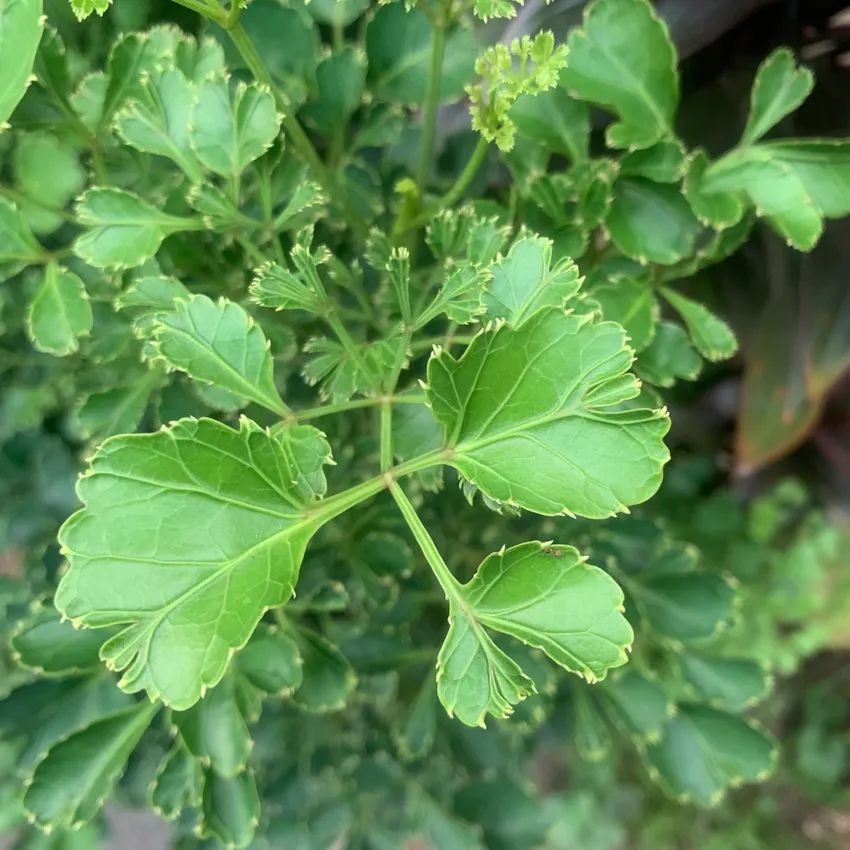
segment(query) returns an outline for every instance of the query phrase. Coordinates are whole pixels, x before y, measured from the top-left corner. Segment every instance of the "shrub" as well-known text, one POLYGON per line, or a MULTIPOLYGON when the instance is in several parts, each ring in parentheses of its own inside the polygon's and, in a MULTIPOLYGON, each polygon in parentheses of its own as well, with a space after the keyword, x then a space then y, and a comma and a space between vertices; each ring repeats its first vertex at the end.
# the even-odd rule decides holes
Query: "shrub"
MULTIPOLYGON (((120 35, 101 64, 97 50, 68 49, 42 18, 41 0, 0 3, 1 120, 13 114, 0 200, 3 319, 1 548, 22 552, 22 570, 0 587, 8 645, 0 726, 32 827, 21 846, 40 847, 39 829, 62 847, 96 846, 100 808, 114 793, 175 819, 179 847, 306 847, 398 848, 417 833, 434 848, 570 846, 564 832, 583 815, 600 830, 615 796, 594 796, 593 785, 638 783, 651 801, 655 784, 673 800, 711 807, 733 786, 765 780, 778 759, 774 738, 748 711, 770 691, 770 671, 792 672, 824 635, 786 630, 827 610, 822 574, 836 550, 835 533, 814 510, 790 484, 745 514, 687 463, 650 505, 663 480, 668 390, 736 352, 736 337, 722 319, 681 290, 681 282, 738 251, 759 217, 799 251, 812 249, 827 219, 850 212, 850 142, 764 139, 810 92, 813 77, 782 49, 760 66, 740 144, 715 160, 676 138, 679 74, 669 34, 646 0, 594 0, 564 45, 547 33, 479 50, 469 19, 514 15, 508 0, 368 6, 363 0, 221 5, 217 0, 177 0, 201 15, 199 38, 166 24, 120 35), (467 93, 473 126, 436 162, 438 107, 467 93), (557 780, 526 783, 554 747, 572 748, 584 796, 570 796, 557 780), (810 571, 797 592, 778 579, 789 538, 805 549, 810 571), (601 147, 591 136, 591 107, 613 114, 601 147)), ((110 12, 108 0, 71 0, 78 18, 110 12)))

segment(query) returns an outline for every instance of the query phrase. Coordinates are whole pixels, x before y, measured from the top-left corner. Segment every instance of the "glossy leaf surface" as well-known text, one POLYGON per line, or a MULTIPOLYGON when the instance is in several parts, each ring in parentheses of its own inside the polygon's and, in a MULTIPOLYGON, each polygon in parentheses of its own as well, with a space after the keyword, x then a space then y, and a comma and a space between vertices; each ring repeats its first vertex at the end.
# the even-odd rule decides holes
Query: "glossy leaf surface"
POLYGON ((445 428, 447 445, 453 450, 447 461, 491 498, 544 514, 570 513, 597 518, 612 516, 628 505, 644 501, 657 489, 668 454, 662 440, 670 424, 664 414, 647 410, 613 412, 607 409, 639 394, 636 380, 627 372, 632 361, 622 328, 612 323, 594 323, 590 317, 569 316, 557 307, 537 312, 518 329, 503 326, 478 335, 458 362, 443 350, 429 360, 427 394, 435 416, 445 428))
POLYGON ((299 482, 297 472, 316 476, 329 455, 315 449, 324 442, 316 430, 306 427, 283 443, 244 419, 238 432, 211 420, 183 420, 156 434, 120 437, 107 441, 92 459, 90 473, 80 481, 79 493, 86 506, 66 523, 59 536, 71 566, 56 595, 56 607, 81 626, 129 625, 102 648, 102 656, 110 666, 125 671, 121 686, 130 693, 145 689, 176 709, 186 709, 222 677, 232 650, 244 645, 266 608, 284 604, 290 598, 307 541, 324 520, 304 515, 313 491, 299 482), (132 584, 133 594, 126 594, 124 576, 138 575, 141 569, 152 581, 132 584))

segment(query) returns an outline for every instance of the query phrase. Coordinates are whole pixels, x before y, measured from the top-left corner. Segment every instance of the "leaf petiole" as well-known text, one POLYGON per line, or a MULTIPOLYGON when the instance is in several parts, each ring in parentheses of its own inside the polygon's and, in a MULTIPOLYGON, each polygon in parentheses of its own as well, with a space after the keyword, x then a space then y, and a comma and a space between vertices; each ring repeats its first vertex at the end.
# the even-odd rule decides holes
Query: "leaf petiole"
POLYGON ((284 421, 291 422, 299 422, 308 421, 339 413, 343 413, 352 410, 373 407, 380 405, 413 404, 424 404, 426 400, 424 394, 408 394, 404 395, 387 395, 356 399, 307 409, 293 413, 284 421))

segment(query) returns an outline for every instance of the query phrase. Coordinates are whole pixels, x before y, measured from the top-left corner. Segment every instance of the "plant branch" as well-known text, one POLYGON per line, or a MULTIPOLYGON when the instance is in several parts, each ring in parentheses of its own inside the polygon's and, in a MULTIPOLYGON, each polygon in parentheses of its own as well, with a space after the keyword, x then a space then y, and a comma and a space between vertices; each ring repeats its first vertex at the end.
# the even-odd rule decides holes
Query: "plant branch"
POLYGON ((219 23, 223 23, 216 11, 212 8, 203 0, 174 0, 177 4, 194 11, 203 16, 219 23))
POLYGON ((417 181, 420 197, 424 196, 433 154, 436 120, 442 81, 442 72, 445 55, 447 20, 448 16, 445 12, 436 16, 434 29, 427 97, 423 118, 417 181))
POLYGON ((389 486, 390 491, 420 548, 445 593, 447 599, 458 604, 465 610, 466 606, 461 593, 461 585, 448 568, 436 545, 421 520, 417 512, 396 480, 392 480, 389 486))
POLYGON ((393 456, 392 445, 392 404, 385 402, 381 404, 380 413, 380 468, 382 472, 389 470, 392 465, 393 456))
POLYGON ((387 395, 357 399, 322 406, 294 412, 286 420, 292 422, 299 422, 312 420, 352 410, 373 407, 385 404, 391 405, 404 404, 425 404, 425 395, 417 394, 409 394, 407 395, 387 395))
POLYGON ((391 489, 397 479, 421 470, 444 463, 447 456, 446 450, 438 450, 423 455, 398 465, 363 483, 316 503, 305 514, 305 519, 315 519, 321 524, 342 514, 351 508, 386 489, 391 489))
POLYGON ((228 29, 231 40, 245 62, 258 81, 270 89, 282 114, 282 122, 285 133, 292 142, 296 150, 309 165, 316 179, 323 187, 331 198, 343 211, 351 228, 364 240, 369 235, 366 223, 341 191, 337 182, 320 157, 299 121, 291 111, 291 105, 287 96, 276 84, 269 70, 248 36, 242 25, 237 21, 233 27, 228 29))

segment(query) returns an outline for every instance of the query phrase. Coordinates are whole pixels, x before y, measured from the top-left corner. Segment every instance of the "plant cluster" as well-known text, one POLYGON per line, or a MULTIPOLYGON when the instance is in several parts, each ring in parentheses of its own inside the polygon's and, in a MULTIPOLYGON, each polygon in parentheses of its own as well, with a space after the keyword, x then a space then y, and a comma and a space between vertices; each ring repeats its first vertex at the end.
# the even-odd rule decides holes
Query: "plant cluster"
MULTIPOLYGON (((524 784, 546 746, 571 747, 585 763, 648 778, 674 800, 712 807, 730 787, 766 779, 778 759, 774 739, 747 711, 769 693, 770 672, 789 673, 826 638, 813 631, 787 632, 827 606, 820 573, 836 551, 833 531, 815 511, 789 526, 804 497, 782 489, 729 529, 729 501, 700 502, 708 483, 686 468, 645 508, 662 483, 669 419, 664 394, 737 350, 731 328, 681 288, 687 279, 738 250, 760 217, 798 250, 813 248, 826 220, 850 213, 850 142, 764 139, 806 99, 814 81, 786 49, 774 52, 759 69, 740 145, 715 160, 676 138, 679 80, 674 46, 648 0, 595 0, 564 45, 547 33, 479 51, 471 17, 511 16, 512 4, 447 0, 400 3, 177 0, 198 15, 195 35, 165 24, 120 34, 105 57, 67 45, 43 18, 42 0, 0 1, 0 120, 6 120, 0 206, 0 371, 0 550, 18 551, 22 568, 0 585, 0 625, 8 636, 0 708, 1 755, 23 796, 9 792, 10 821, 29 819, 19 847, 97 847, 100 808, 112 794, 147 803, 175 824, 179 847, 399 848, 417 834, 435 848, 558 847, 565 791, 555 783, 533 797, 524 784), (458 168, 436 157, 438 105, 468 95, 473 129, 448 145, 458 168), (789 538, 799 542, 813 571, 800 597, 778 578, 789 538), (613 114, 601 147, 591 134, 591 107, 613 114)), ((71 0, 78 18, 121 11, 107 0, 71 0)))

